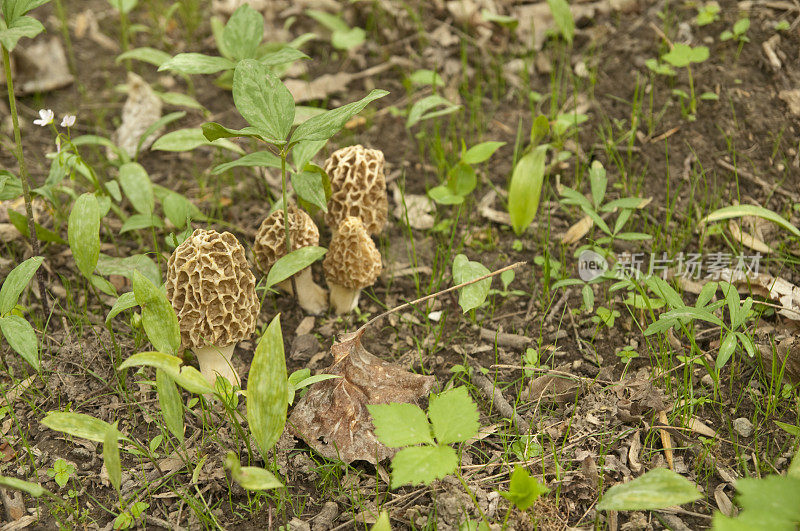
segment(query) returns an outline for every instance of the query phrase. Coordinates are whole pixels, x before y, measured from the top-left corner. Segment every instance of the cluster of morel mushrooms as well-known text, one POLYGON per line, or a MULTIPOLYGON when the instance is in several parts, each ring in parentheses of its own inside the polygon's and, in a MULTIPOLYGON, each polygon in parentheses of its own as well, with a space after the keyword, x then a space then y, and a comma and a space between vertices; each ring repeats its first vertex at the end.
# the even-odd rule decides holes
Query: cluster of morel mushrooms
MULTIPOLYGON (((238 386, 240 380, 231 362, 235 344, 253 335, 260 307, 255 288, 256 282, 246 257, 244 248, 232 233, 198 229, 175 249, 168 262, 166 288, 168 297, 177 314, 183 345, 194 352, 203 375, 213 384, 219 374, 238 386)), ((337 314, 349 313, 357 307, 361 290, 374 284, 382 269, 381 256, 371 237, 381 231, 386 223, 388 209, 383 152, 354 145, 335 151, 326 162, 324 168, 330 179, 332 192, 324 219, 331 229, 332 237, 323 265, 326 282, 330 290, 330 303, 337 314)), ((287 253, 283 210, 276 210, 261 223, 252 250, 256 268, 265 276, 277 260, 287 253)), ((322 314, 328 307, 328 292, 314 282, 310 266, 294 275, 298 304, 310 314, 322 314)), ((319 231, 310 215, 291 203, 288 207, 289 232, 292 250, 319 244, 319 231)), ((277 285, 288 293, 293 293, 291 278, 277 285)))

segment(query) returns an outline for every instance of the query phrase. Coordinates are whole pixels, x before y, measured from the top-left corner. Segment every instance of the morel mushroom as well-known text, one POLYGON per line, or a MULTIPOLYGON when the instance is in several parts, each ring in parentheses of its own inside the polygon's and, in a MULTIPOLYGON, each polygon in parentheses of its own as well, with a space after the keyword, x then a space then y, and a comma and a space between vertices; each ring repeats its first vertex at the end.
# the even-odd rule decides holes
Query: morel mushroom
MULTIPOLYGON (((287 254, 285 240, 284 210, 276 210, 263 221, 256 235, 253 250, 254 260, 257 268, 266 275, 277 260, 287 254)), ((294 275, 298 302, 305 311, 317 315, 323 313, 327 308, 327 291, 315 283, 312 275, 311 268, 307 267, 294 275)), ((311 217, 305 212, 292 204, 288 208, 289 231, 292 250, 308 246, 316 246, 319 242, 319 231, 311 217)), ((277 286, 293 295, 291 277, 277 284, 277 286)))
POLYGON ((217 375, 227 378, 232 384, 240 385, 240 378, 230 362, 236 343, 250 337, 254 331, 259 310, 259 303, 255 289, 255 277, 249 268, 244 249, 233 234, 227 232, 219 233, 213 230, 196 229, 191 236, 176 248, 168 261, 166 288, 167 295, 178 317, 183 345, 193 351, 198 361, 201 372, 212 385, 216 382, 217 375))
POLYGON ((387 221, 388 205, 384 167, 384 154, 379 150, 367 149, 360 145, 354 145, 337 150, 325 162, 324 169, 330 178, 332 194, 328 202, 328 211, 324 219, 334 232, 346 218, 351 216, 360 218, 364 225, 368 234, 372 235, 380 233, 387 221))
POLYGON ((323 267, 327 283, 330 289, 330 298, 331 304, 337 314, 349 313, 357 307, 361 290, 374 284, 382 269, 381 257, 379 252, 361 220, 356 217, 347 217, 339 226, 331 241, 327 255, 323 262, 323 267))

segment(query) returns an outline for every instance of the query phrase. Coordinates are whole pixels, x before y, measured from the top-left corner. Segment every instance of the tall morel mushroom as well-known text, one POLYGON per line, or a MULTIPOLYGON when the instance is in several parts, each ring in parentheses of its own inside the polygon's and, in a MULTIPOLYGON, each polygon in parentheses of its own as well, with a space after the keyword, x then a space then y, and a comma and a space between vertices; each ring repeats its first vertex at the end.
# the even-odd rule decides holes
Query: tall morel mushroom
MULTIPOLYGON (((286 255, 284 215, 283 210, 276 210, 262 222, 256 235, 253 247, 254 260, 257 268, 266 275, 277 260, 286 255)), ((298 302, 303 309, 312 314, 322 314, 327 308, 327 291, 315 283, 313 279, 311 268, 307 267, 294 275, 298 302)), ((306 246, 316 246, 319 242, 319 231, 311 217, 304 211, 291 204, 288 209, 289 231, 291 243, 293 251, 306 246)), ((291 294, 293 293, 291 278, 276 284, 282 289, 291 294)))
POLYGON ((330 178, 332 194, 328 202, 328 211, 324 219, 334 232, 344 220, 350 216, 360 218, 368 234, 373 235, 381 232, 387 221, 388 205, 384 167, 384 155, 380 150, 368 149, 359 144, 336 150, 325 162, 324 169, 330 178))
POLYGON ((382 267, 381 256, 379 252, 361 220, 356 217, 347 217, 342 221, 332 239, 323 266, 327 283, 330 289, 330 298, 331 304, 338 315, 350 312, 357 307, 361 290, 374 284, 380 274, 382 267))
POLYGON ((255 329, 260 306, 255 289, 255 278, 249 267, 245 254, 245 250, 233 234, 227 232, 219 233, 213 230, 196 229, 188 238, 175 249, 168 261, 166 286, 167 296, 176 312, 179 322, 183 346, 192 350, 197 358, 202 374, 214 385, 217 375, 225 377, 233 384, 240 385, 240 378, 230 362, 236 343, 250 337, 255 329))

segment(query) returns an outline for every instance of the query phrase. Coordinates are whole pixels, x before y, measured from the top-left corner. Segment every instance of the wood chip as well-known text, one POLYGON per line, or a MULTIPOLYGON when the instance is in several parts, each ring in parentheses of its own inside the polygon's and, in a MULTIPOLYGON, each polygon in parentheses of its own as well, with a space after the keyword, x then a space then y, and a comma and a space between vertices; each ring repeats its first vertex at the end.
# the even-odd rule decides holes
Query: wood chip
POLYGON ((480 328, 480 335, 481 339, 491 341, 505 347, 520 348, 524 348, 533 344, 533 339, 525 336, 493 330, 485 328, 480 328))
MULTIPOLYGON (((670 470, 674 471, 674 461, 673 448, 670 434, 666 429, 660 428, 659 430, 665 457, 670 470)), ((665 410, 660 410, 658 414, 659 421, 664 425, 670 425, 665 410)))

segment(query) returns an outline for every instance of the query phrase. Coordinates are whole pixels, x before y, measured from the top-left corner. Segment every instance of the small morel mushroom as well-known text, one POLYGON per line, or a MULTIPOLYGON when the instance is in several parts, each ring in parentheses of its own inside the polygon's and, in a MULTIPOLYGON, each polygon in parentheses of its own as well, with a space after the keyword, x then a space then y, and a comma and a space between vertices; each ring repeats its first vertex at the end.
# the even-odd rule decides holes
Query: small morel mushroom
POLYGON ((379 252, 361 220, 356 217, 346 217, 339 226, 331 241, 329 250, 323 262, 323 267, 327 283, 330 289, 330 298, 331 304, 337 314, 349 313, 357 307, 361 290, 374 284, 382 269, 381 256, 379 252))
POLYGON ((351 216, 360 218, 364 225, 368 234, 373 235, 381 232, 387 221, 388 203, 384 170, 384 154, 379 150, 367 149, 360 145, 353 145, 334 151, 325 163, 324 168, 330 179, 332 194, 328 202, 328 212, 325 216, 326 222, 334 232, 346 218, 351 216))
MULTIPOLYGON (((254 260, 257 268, 266 275, 277 260, 287 254, 285 241, 284 214, 283 210, 276 210, 262 222, 256 235, 253 250, 254 260)), ((327 291, 315 283, 312 275, 311 268, 307 267, 294 275, 298 302, 305 311, 317 315, 323 313, 327 308, 327 291)), ((304 211, 291 204, 288 210, 289 229, 292 251, 308 246, 316 246, 319 242, 319 231, 311 217, 304 211)), ((291 294, 293 293, 291 278, 276 284, 282 289, 291 294)))
POLYGON ((230 362, 236 343, 250 337, 254 331, 259 310, 259 303, 255 289, 255 277, 249 268, 244 249, 233 234, 227 232, 219 233, 213 230, 196 229, 191 236, 176 248, 168 261, 166 286, 167 296, 177 314, 183 346, 192 350, 197 358, 201 372, 213 386, 218 375, 225 377, 234 385, 240 385, 240 378, 230 362))

